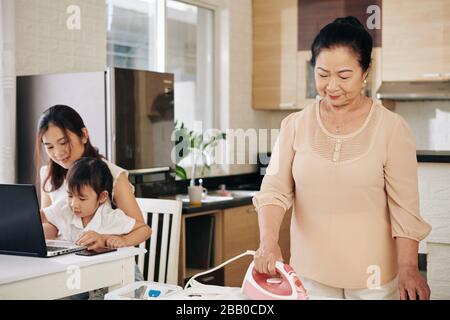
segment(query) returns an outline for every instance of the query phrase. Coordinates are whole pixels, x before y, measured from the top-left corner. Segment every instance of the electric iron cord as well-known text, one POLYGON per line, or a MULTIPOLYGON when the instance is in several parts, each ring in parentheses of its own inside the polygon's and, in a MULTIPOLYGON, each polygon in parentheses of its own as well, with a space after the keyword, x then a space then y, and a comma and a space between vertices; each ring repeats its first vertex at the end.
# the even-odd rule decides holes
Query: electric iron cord
POLYGON ((211 269, 197 274, 190 278, 188 282, 186 284, 184 288, 185 289, 189 288, 189 286, 192 286, 191 282, 196 278, 203 275, 213 272, 221 268, 227 264, 236 260, 240 259, 240 258, 245 256, 250 255, 254 256, 256 251, 248 250, 247 251, 226 261, 219 265, 211 269))

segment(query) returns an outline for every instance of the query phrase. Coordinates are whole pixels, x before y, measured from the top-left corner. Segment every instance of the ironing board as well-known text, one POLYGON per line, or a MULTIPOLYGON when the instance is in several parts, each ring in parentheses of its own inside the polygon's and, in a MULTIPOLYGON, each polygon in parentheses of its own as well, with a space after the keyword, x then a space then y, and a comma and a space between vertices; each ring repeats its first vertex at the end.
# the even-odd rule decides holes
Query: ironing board
POLYGON ((211 285, 205 285, 197 281, 193 280, 190 287, 175 293, 165 298, 169 300, 249 300, 242 292, 240 287, 227 287, 211 285))

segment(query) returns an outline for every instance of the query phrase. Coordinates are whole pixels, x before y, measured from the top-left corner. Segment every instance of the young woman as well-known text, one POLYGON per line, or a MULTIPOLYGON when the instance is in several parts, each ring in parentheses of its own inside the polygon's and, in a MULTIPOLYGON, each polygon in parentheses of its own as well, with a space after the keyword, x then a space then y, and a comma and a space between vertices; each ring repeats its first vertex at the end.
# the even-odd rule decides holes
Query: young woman
MULTIPOLYGON (((112 173, 113 179, 112 199, 118 208, 122 210, 125 214, 139 222, 144 222, 142 214, 135 199, 133 186, 129 183, 127 171, 106 160, 90 142, 88 130, 79 114, 69 106, 61 105, 55 105, 44 112, 39 122, 36 140, 36 167, 40 168, 41 204, 42 209, 47 207, 54 203, 67 198, 66 179, 67 172, 76 161, 83 157, 90 157, 104 161, 112 173), (41 167, 41 151, 43 147, 48 156, 48 164, 41 167)), ((109 238, 106 245, 113 246, 119 242, 127 246, 137 242, 145 240, 145 235, 139 234, 139 229, 128 234, 109 238)), ((95 249, 101 246, 97 244, 90 248, 95 249)))

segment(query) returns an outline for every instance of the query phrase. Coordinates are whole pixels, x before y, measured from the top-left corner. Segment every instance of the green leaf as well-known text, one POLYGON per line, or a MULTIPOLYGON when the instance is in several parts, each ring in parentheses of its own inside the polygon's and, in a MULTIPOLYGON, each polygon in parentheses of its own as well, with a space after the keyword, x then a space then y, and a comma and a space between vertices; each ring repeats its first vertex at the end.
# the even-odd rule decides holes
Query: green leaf
POLYGON ((182 179, 185 180, 187 179, 187 174, 184 168, 178 165, 176 165, 175 168, 175 172, 176 176, 177 176, 182 179))
MULTIPOLYGON (((179 147, 182 142, 186 147, 178 151, 177 160, 178 162, 189 155, 193 150, 199 151, 203 154, 202 159, 207 153, 209 160, 213 155, 215 150, 214 149, 218 144, 219 140, 225 140, 227 136, 225 132, 218 131, 212 135, 205 136, 203 133, 197 133, 194 131, 187 128, 183 122, 177 120, 175 121, 176 137, 175 145, 179 147)), ((175 172, 177 176, 183 179, 187 179, 187 175, 184 169, 177 165, 175 172)), ((204 172, 204 170, 209 170, 210 166, 205 164, 199 168, 200 172, 204 172)), ((196 166, 196 163, 193 163, 192 166, 196 166)), ((203 159, 203 163, 205 163, 205 159, 203 159)))

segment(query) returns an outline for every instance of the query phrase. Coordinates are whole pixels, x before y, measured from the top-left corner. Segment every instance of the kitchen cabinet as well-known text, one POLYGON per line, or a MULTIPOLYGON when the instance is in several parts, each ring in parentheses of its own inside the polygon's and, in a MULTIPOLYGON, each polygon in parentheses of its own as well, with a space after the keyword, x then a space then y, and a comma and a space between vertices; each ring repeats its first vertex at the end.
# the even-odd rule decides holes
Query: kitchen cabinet
POLYGON ((314 101, 317 94, 315 89, 314 70, 310 64, 311 54, 311 50, 304 50, 302 51, 298 51, 297 56, 297 103, 301 109, 305 107, 314 101))
MULTIPOLYGON (((223 225, 223 210, 215 210, 213 211, 206 211, 193 214, 183 214, 181 222, 181 233, 178 284, 183 287, 189 278, 197 274, 210 269, 215 266, 219 265, 223 261, 222 247, 223 233, 222 235, 223 225), (210 222, 206 218, 209 218, 210 222)), ((213 273, 197 278, 200 282, 207 284, 223 285, 223 269, 213 273)))
MULTIPOLYGON (((223 225, 223 261, 232 258, 248 250, 256 250, 259 246, 259 231, 257 214, 253 206, 249 205, 224 210, 223 225)), ((246 272, 253 258, 249 255, 231 263, 225 267, 225 286, 240 287, 244 278, 246 272)), ((288 263, 290 256, 290 224, 291 212, 289 209, 283 220, 280 230, 279 242, 284 260, 288 263)))
POLYGON ((294 110, 299 108, 297 100, 297 0, 253 0, 253 80, 252 84, 253 88, 252 105, 254 109, 271 110, 294 110))
POLYGON ((384 81, 442 80, 450 77, 450 22, 450 0, 431 0, 427 1, 417 0, 383 0, 382 19, 382 77, 384 81))
MULTIPOLYGON (((196 274, 210 269, 248 250, 257 250, 259 246, 259 236, 258 217, 253 205, 246 205, 227 209, 202 212, 193 214, 184 214, 182 217, 179 266, 179 285, 183 286, 189 278, 196 274), (209 216, 213 222, 213 235, 208 243, 200 240, 205 239, 204 234, 211 230, 209 224, 205 224, 204 230, 188 230, 192 227, 202 225, 193 220, 204 220, 209 216), (212 255, 210 264, 204 263, 205 259, 199 256, 204 256, 206 252, 202 250, 209 250, 212 255), (192 255, 187 251, 194 250, 200 255, 191 259, 192 255), (191 245, 200 247, 203 249, 193 249, 191 245), (194 265, 200 263, 204 265, 194 265)), ((196 279, 203 283, 209 284, 241 287, 246 271, 254 257, 248 256, 237 260, 214 272, 196 279)), ((290 231, 291 209, 285 215, 280 229, 279 242, 284 261, 288 262, 290 258, 290 231)))
MULTIPOLYGON (((248 205, 224 210, 223 231, 224 240, 223 245, 224 261, 234 257, 248 250, 256 250, 259 245, 259 231, 257 214, 255 209, 252 205, 248 205)), ((225 286, 241 287, 246 270, 254 257, 248 256, 233 262, 225 267, 225 286)))
POLYGON ((443 56, 444 62, 444 76, 446 79, 450 79, 450 3, 446 3, 444 10, 444 58, 443 56))
POLYGON ((332 22, 338 17, 353 16, 357 18, 361 23, 366 25, 366 29, 372 37, 373 41, 373 47, 381 47, 381 32, 380 28, 372 27, 372 24, 377 21, 378 16, 381 20, 380 12, 377 8, 382 9, 382 0, 376 0, 298 0, 298 51, 306 51, 310 50, 313 40, 323 27, 332 22), (369 19, 370 24, 366 23, 369 19))

